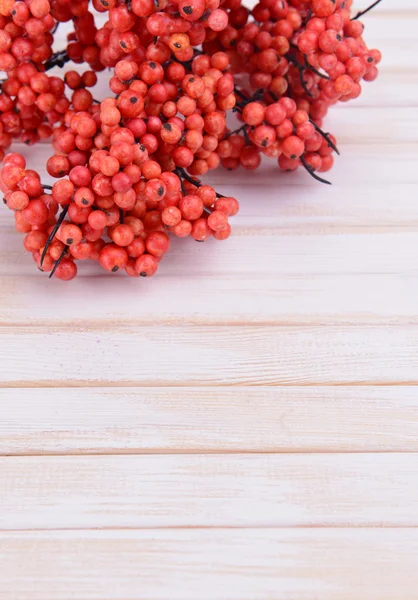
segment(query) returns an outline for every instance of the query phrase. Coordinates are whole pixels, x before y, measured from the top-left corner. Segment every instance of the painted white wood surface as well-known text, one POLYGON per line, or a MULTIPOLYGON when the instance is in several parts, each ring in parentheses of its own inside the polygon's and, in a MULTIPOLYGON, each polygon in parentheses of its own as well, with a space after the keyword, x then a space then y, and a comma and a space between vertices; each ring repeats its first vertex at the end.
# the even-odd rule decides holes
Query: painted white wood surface
POLYGON ((0 539, 0 556, 3 572, 0 581, 0 599, 67 600, 75 598, 86 600, 136 600, 140 598, 146 600, 212 600, 217 597, 226 600, 271 600, 348 600, 360 598, 367 600, 416 600, 416 558, 418 551, 418 529, 370 529, 366 528, 318 529, 227 529, 167 529, 99 531, 95 530, 5 532, 0 539))
MULTIPOLYGON (((176 242, 155 279, 144 281, 105 277, 95 266, 81 269, 81 277, 70 285, 48 280, 34 269, 6 210, 0 210, 0 600, 377 600, 416 600, 418 585, 418 306, 418 70, 418 11, 415 0, 385 0, 367 18, 367 40, 385 53, 381 76, 356 103, 334 109, 328 122, 343 152, 330 176, 333 188, 319 186, 304 173, 279 175, 275 167, 266 165, 260 175, 214 173, 210 178, 223 192, 240 196, 242 210, 235 220, 233 237, 225 243, 176 242)), ((23 150, 42 173, 49 149, 43 145, 37 151, 23 150)))
POLYGON ((61 388, 58 394, 55 388, 0 388, 0 456, 20 455, 25 456, 59 454, 158 454, 293 453, 418 452, 418 386, 290 386, 286 387, 264 386, 244 387, 220 386, 216 387, 134 388, 61 388))
POLYGON ((1 497, 0 530, 59 529, 62 525, 62 515, 66 514, 65 525, 67 529, 102 528, 231 527, 279 527, 418 526, 418 455, 397 453, 365 454, 261 454, 208 455, 99 456, 21 457, 10 461, 7 456, 0 459, 0 479, 9 482, 1 497))
MULTIPOLYGON (((231 327, 216 325, 176 326, 162 325, 118 325, 109 320, 98 325, 83 323, 76 327, 66 324, 50 327, 36 326, 2 327, 0 336, 7 351, 2 361, 3 387, 114 386, 254 385, 328 385, 357 384, 377 385, 418 384, 418 327, 410 325, 366 326, 349 325, 335 326, 242 325, 231 327)), ((262 310, 262 300, 254 306, 255 310, 262 310)))

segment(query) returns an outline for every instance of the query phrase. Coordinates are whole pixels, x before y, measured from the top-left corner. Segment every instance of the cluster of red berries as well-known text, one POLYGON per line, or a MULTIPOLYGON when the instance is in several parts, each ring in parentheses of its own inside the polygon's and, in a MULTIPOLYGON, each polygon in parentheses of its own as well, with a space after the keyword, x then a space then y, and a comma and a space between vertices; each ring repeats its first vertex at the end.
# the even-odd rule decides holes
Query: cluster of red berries
POLYGON ((229 218, 238 212, 237 199, 223 196, 199 180, 203 174, 221 165, 228 169, 259 167, 262 154, 275 159, 283 170, 294 170, 302 165, 313 177, 332 168, 335 138, 322 130, 323 119, 332 104, 356 98, 361 92, 361 82, 376 79, 380 52, 366 48, 359 16, 351 17, 351 0, 262 0, 250 11, 237 0, 91 0, 94 11, 108 14, 108 21, 98 29, 87 0, 0 0, 0 69, 7 74, 0 84, 0 159, 4 159, 0 179, 5 204, 14 211, 17 230, 26 234, 24 245, 31 252, 39 268, 65 281, 76 277, 78 260, 96 260, 109 272, 124 270, 131 276, 152 276, 169 247, 169 234, 203 241, 210 237, 224 241, 231 233, 229 218), (4 154, 15 138, 29 145, 51 138, 54 152, 45 165, 50 176, 57 179, 53 186, 43 185, 37 172, 27 169, 24 157, 16 153, 4 154), (75 25, 65 49, 55 54, 51 50, 57 25, 70 20, 75 25), (110 67, 109 97, 97 102, 89 89, 97 85, 96 73, 110 67), (85 72, 70 70, 61 77, 46 74, 52 68, 70 62, 89 65, 85 72), (234 111, 241 125, 233 131, 227 124, 227 114, 234 111))
POLYGON ((282 170, 291 171, 303 166, 312 176, 328 184, 314 173, 329 171, 333 164, 333 153, 338 152, 335 138, 322 130, 321 126, 330 106, 340 101, 346 102, 359 96, 362 90, 360 81, 373 81, 378 75, 377 65, 382 57, 378 50, 369 50, 362 37, 364 28, 358 18, 363 13, 351 18, 351 0, 261 0, 252 11, 250 21, 249 11, 242 6, 240 0, 231 0, 230 25, 216 39, 203 46, 207 53, 222 50, 228 52, 236 76, 246 74, 250 86, 245 90, 236 91, 238 98, 235 108, 243 125, 236 132, 226 134, 221 144, 221 162, 228 170, 240 166, 253 170, 259 166, 262 154, 277 159, 282 170), (252 97, 249 89, 258 89, 256 97, 252 97))

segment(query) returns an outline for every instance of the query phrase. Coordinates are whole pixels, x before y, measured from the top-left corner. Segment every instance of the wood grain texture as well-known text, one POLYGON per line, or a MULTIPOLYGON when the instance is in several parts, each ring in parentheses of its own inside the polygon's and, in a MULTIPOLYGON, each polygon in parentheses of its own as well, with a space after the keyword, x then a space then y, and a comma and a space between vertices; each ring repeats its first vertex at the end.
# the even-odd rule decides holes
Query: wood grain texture
POLYGON ((59 529, 64 521, 66 529, 107 528, 223 527, 418 526, 418 454, 324 454, 196 455, 146 456, 40 457, 0 458, 0 478, 6 484, 0 499, 0 530, 59 529))
POLYGON ((174 386, 231 385, 281 385, 344 384, 393 385, 418 383, 418 326, 360 327, 356 326, 310 327, 244 326, 228 328, 220 326, 118 326, 110 321, 95 328, 91 322, 88 328, 83 324, 57 326, 47 333, 42 327, 3 327, 0 331, 0 343, 7 351, 2 360, 3 378, 0 387, 33 387, 127 385, 147 386, 154 385, 174 386), (25 346, 25 355, 21 354, 21 347, 25 346))
POLYGON ((347 274, 336 276, 331 273, 306 275, 298 273, 278 275, 272 279, 267 273, 256 276, 243 273, 235 275, 221 274, 174 277, 168 273, 169 265, 164 265, 160 276, 144 283, 122 277, 116 283, 105 276, 79 278, 72 283, 71 289, 58 285, 51 289, 49 281, 37 276, 0 278, 0 297, 3 307, 0 328, 14 326, 39 327, 52 331, 55 327, 77 330, 85 328, 87 319, 90 327, 109 329, 124 325, 133 328, 161 323, 165 325, 205 324, 217 326, 254 324, 271 326, 284 325, 314 326, 323 325, 399 325, 418 324, 416 301, 418 294, 418 281, 414 272, 406 272, 401 276, 395 273, 347 274), (121 293, 124 297, 124 310, 115 314, 114 307, 120 300, 121 293), (69 302, 64 314, 56 310, 57 302, 69 302), (106 300, 98 304, 94 301, 96 294, 100 294, 106 300), (166 287, 170 285, 170 302, 165 296, 166 287), (216 288, 216 302, 211 296, 216 288), (79 301, 84 292, 85 301, 79 301))
POLYGON ((263 387, 177 388, 104 389, 62 388, 58 394, 56 389, 0 389, 0 455, 71 454, 131 454, 275 452, 315 453, 352 452, 418 452, 418 387, 318 387, 307 386, 282 388, 263 387))
POLYGON ((63 600, 174 600, 294 600, 395 600, 416 600, 416 559, 418 552, 418 529, 393 529, 285 530, 281 529, 245 530, 196 530, 106 531, 9 532, 0 534, 0 558, 3 569, 0 585, 0 600, 10 600, 12 591, 14 600, 63 600))

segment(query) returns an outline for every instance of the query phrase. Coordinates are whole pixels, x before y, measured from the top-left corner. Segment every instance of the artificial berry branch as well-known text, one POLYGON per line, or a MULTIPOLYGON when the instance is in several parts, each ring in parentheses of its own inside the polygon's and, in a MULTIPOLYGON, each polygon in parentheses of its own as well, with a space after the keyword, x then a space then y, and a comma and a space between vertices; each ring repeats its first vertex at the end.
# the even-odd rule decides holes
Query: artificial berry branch
POLYGON ((238 201, 224 196, 203 181, 206 173, 221 166, 229 171, 239 168, 257 170, 264 158, 274 160, 282 171, 306 170, 317 182, 331 183, 319 175, 331 169, 338 150, 334 136, 324 131, 324 120, 331 105, 359 97, 364 82, 376 80, 381 52, 367 47, 360 17, 379 4, 380 0, 352 18, 352 0, 262 0, 250 11, 238 0, 90 0, 24 0, 5 0, 0 3, 0 68, 7 76, 0 83, 0 158, 3 162, 0 180, 6 206, 13 211, 17 230, 25 235, 24 245, 40 269, 61 280, 73 280, 82 261, 95 260, 110 274, 121 270, 134 277, 155 275, 172 237, 191 237, 197 241, 228 239, 231 233, 230 219, 238 212, 238 201), (26 165, 25 157, 8 149, 16 138, 29 146, 48 139, 53 150, 45 168, 55 181, 53 185, 42 184, 39 174, 26 165), (54 33, 60 22, 74 25, 65 49, 53 54, 54 33), (90 90, 97 84, 97 73, 110 69, 108 98, 94 98, 90 90), (109 17, 103 26, 97 26, 90 6, 109 17), (52 67, 64 68, 70 61, 79 66, 51 76, 52 67), (240 124, 231 130, 226 119, 234 111, 240 124))

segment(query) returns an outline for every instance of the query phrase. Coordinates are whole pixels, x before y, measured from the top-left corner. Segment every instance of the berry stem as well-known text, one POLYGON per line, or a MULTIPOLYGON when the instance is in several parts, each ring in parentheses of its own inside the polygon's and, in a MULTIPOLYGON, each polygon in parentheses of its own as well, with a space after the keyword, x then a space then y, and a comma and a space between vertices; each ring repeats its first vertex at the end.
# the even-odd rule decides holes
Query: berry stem
POLYGON ((330 77, 322 73, 314 67, 308 62, 308 58, 307 55, 304 55, 304 61, 306 68, 310 70, 316 74, 320 77, 327 80, 330 80, 330 77))
POLYGON ((190 176, 183 168, 177 167, 175 170, 175 172, 179 177, 184 179, 193 185, 197 187, 201 187, 202 184, 200 180, 197 180, 190 176))
POLYGON ((57 66, 61 68, 64 67, 65 64, 70 61, 70 59, 65 49, 56 53, 45 63, 45 69, 46 71, 51 69, 57 66))
MULTIPOLYGON (((199 179, 195 179, 188 174, 183 168, 177 167, 174 171, 179 177, 181 180, 183 179, 187 181, 198 188, 202 186, 203 185, 201 181, 199 179)), ((221 195, 223 194, 216 193, 216 197, 219 198, 224 198, 227 196, 221 195)), ((183 190, 183 185, 182 188, 183 190)))
POLYGON ((260 100, 263 96, 264 94, 264 90, 260 89, 258 89, 251 97, 247 96, 238 89, 239 88, 234 87, 234 90, 235 94, 239 96, 242 100, 242 102, 238 102, 237 101, 236 106, 243 108, 249 103, 260 100))
POLYGON ((305 159, 303 155, 300 158, 302 164, 308 173, 316 180, 320 182, 328 185, 332 185, 330 181, 324 179, 315 174, 313 170, 308 164, 305 159))
POLYGON ((49 276, 49 278, 50 280, 53 276, 60 263, 67 253, 69 246, 65 246, 60 256, 55 263, 55 264, 49 276))
POLYGON ((59 228, 64 220, 66 216, 68 211, 69 205, 67 204, 64 208, 59 217, 56 224, 55 225, 48 238, 41 256, 40 265, 41 269, 45 257, 50 245, 54 239, 57 232, 59 228))
POLYGON ((303 72, 306 68, 298 62, 296 58, 292 57, 287 58, 295 67, 298 70, 299 74, 300 82, 304 91, 309 97, 313 98, 313 95, 307 87, 306 83, 303 76, 303 72))
POLYGON ((341 154, 340 153, 337 147, 332 141, 328 134, 323 131, 312 119, 309 119, 312 124, 317 132, 327 141, 329 147, 330 147, 339 155, 341 154))
POLYGON ((226 134, 225 138, 228 138, 233 135, 243 133, 243 136, 245 140, 245 142, 247 146, 251 144, 251 142, 248 135, 248 126, 249 125, 245 124, 239 128, 226 134))
POLYGON ((351 19, 353 21, 358 19, 370 11, 382 1, 383 0, 376 0, 375 2, 366 9, 357 13, 357 15, 351 19))
POLYGON ((234 85, 234 90, 235 94, 239 96, 239 97, 245 101, 249 100, 248 99, 248 96, 247 96, 240 90, 235 86, 234 85))
POLYGON ((246 136, 247 130, 247 124, 245 124, 243 125, 237 129, 229 132, 226 134, 226 138, 227 138, 233 135, 240 134, 242 131, 245 137, 246 136))

